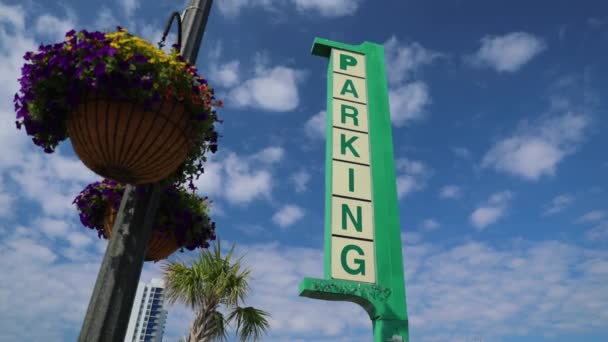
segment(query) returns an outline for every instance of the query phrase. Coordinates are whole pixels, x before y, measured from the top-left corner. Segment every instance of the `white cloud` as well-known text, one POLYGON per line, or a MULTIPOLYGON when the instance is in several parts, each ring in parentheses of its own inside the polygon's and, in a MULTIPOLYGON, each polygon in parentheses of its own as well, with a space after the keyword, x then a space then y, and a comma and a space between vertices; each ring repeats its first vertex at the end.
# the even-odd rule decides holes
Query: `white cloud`
POLYGON ((519 176, 528 180, 536 180, 545 175, 553 175, 558 164, 568 155, 575 152, 584 137, 585 132, 591 120, 586 115, 569 112, 561 116, 545 117, 533 125, 529 125, 525 121, 519 130, 509 137, 499 141, 487 152, 482 161, 482 167, 492 167, 497 170, 519 176))
POLYGON ((437 229, 441 226, 437 220, 433 219, 426 219, 422 222, 421 227, 424 231, 433 231, 437 229))
POLYGON ((481 47, 475 54, 467 58, 470 63, 475 66, 486 66, 494 68, 497 72, 513 72, 518 70, 535 56, 546 48, 545 43, 540 39, 530 34, 523 32, 514 32, 501 36, 487 36, 481 39, 481 47))
POLYGON ((397 127, 401 127, 407 125, 408 123, 422 119, 425 115, 425 108, 432 102, 429 94, 427 85, 421 81, 415 81, 389 90, 390 111, 391 115, 391 122, 397 127))
POLYGON ((218 85, 222 87, 231 87, 235 85, 239 82, 239 61, 235 60, 219 65, 215 65, 211 68, 210 73, 210 78, 214 85, 218 85))
POLYGON ((64 237, 68 235, 69 227, 68 223, 64 220, 60 220, 51 218, 41 218, 34 221, 34 225, 36 229, 40 229, 44 234, 50 238, 64 237))
POLYGON ((396 181, 398 197, 401 198, 417 190, 417 184, 415 178, 409 175, 403 175, 397 177, 396 181))
POLYGON ((57 217, 64 217, 75 214, 75 209, 72 202, 78 193, 89 183, 101 178, 88 169, 77 159, 65 157, 58 151, 52 155, 42 154, 37 150, 36 153, 27 154, 23 163, 18 167, 9 169, 8 173, 11 179, 19 185, 22 196, 40 205, 46 215, 57 217))
POLYGON ((299 193, 307 190, 307 185, 311 177, 309 173, 304 170, 300 170, 292 175, 290 179, 294 183, 295 189, 295 191, 299 193))
POLYGON ((295 7, 300 13, 314 12, 326 17, 336 17, 350 15, 354 14, 358 8, 362 0, 291 0, 287 1, 283 0, 224 0, 218 3, 219 9, 222 14, 229 17, 234 17, 239 15, 241 11, 247 8, 260 7, 267 11, 271 11, 281 15, 285 15, 281 10, 295 7), (278 5, 283 5, 279 11, 278 5))
POLYGON ((4 3, 0 3, 0 23, 8 23, 12 25, 15 29, 19 31, 23 31, 24 27, 25 20, 24 15, 25 12, 21 6, 17 6, 5 5, 4 3))
POLYGON ((230 95, 228 96, 231 100, 227 105, 233 105, 237 107, 249 107, 268 111, 279 112, 293 111, 299 104, 298 83, 303 79, 303 74, 301 71, 282 66, 278 66, 268 70, 256 70, 256 76, 243 82, 238 86, 230 91, 230 95))
POLYGON ((254 159, 260 160, 265 163, 275 163, 281 160, 284 156, 284 149, 280 147, 275 146, 271 146, 264 149, 254 155, 254 159))
POLYGON ((315 11, 326 17, 336 17, 349 15, 353 15, 358 8, 362 0, 293 0, 298 10, 303 11, 315 11))
POLYGON ((607 215, 606 211, 600 210, 594 210, 585 214, 579 218, 577 220, 578 223, 595 223, 600 221, 606 217, 607 215))
POLYGON ((462 194, 462 190, 459 186, 453 185, 446 185, 448 186, 444 186, 440 191, 440 195, 439 193, 440 198, 447 199, 455 199, 460 198, 462 194))
POLYGON ((411 81, 412 78, 422 66, 432 63, 437 58, 441 56, 441 54, 425 49, 419 43, 401 44, 394 35, 384 43, 387 74, 388 81, 390 86, 389 91, 389 97, 391 117, 392 123, 397 127, 401 127, 418 120, 422 119, 425 115, 425 109, 431 102, 428 87, 424 81, 411 81))
POLYGON ((405 246, 410 245, 417 244, 421 242, 423 237, 421 233, 410 231, 406 231, 408 232, 403 232, 401 233, 401 237, 403 248, 408 248, 405 246))
POLYGON ((58 257, 50 250, 45 246, 39 244, 35 241, 30 239, 20 239, 18 238, 7 241, 7 246, 23 256, 31 258, 38 262, 47 263, 51 263, 58 257))
POLYGON ((260 170, 252 171, 248 162, 239 158, 236 154, 232 153, 224 160, 224 169, 227 175, 224 195, 229 202, 236 204, 245 204, 250 202, 257 198, 264 197, 269 198, 272 185, 272 179, 271 172, 267 170, 260 170))
POLYGON ((587 239, 597 241, 607 241, 608 239, 608 221, 605 221, 600 223, 596 226, 586 231, 585 235, 587 239))
POLYGON ((14 197, 8 194, 0 194, 0 217, 6 218, 12 216, 12 206, 14 201, 14 197))
POLYGON ((271 146, 249 155, 240 155, 233 152, 228 152, 225 157, 220 160, 216 156, 204 164, 205 171, 194 184, 199 188, 199 193, 204 196, 211 196, 212 200, 215 198, 223 198, 234 204, 247 204, 257 199, 264 198, 270 198, 274 178, 271 170, 272 166, 280 161, 284 158, 285 153, 283 148, 276 146, 271 146))
POLYGON ((573 199, 573 197, 569 195, 565 194, 560 194, 552 199, 551 203, 548 205, 544 212, 544 215, 552 215, 562 211, 563 210, 572 203, 573 199))
POLYGON ((454 154, 458 157, 464 159, 470 159, 471 157, 471 153, 467 148, 461 147, 452 147, 451 149, 454 154))
POLYGON ((122 6, 124 13, 127 17, 131 17, 135 11, 136 10, 138 9, 140 5, 139 0, 120 0, 119 3, 122 6))
POLYGON ((97 13, 97 17, 95 21, 95 26, 100 30, 108 29, 112 30, 121 23, 117 18, 116 18, 111 9, 107 7, 103 6, 97 13))
POLYGON ((439 58, 441 54, 426 49, 418 43, 414 42, 410 44, 401 44, 394 35, 384 43, 387 78, 390 85, 398 85, 410 79, 421 67, 432 63, 435 59, 439 58))
POLYGON ((282 66, 269 67, 270 58, 266 52, 255 53, 253 67, 246 73, 251 73, 250 78, 243 80, 240 68, 241 64, 237 59, 221 64, 222 46, 220 41, 209 54, 210 62, 210 78, 213 83, 225 88, 232 88, 227 90, 230 101, 226 101, 226 105, 238 108, 248 107, 273 112, 283 112, 295 110, 299 103, 299 95, 298 86, 304 78, 304 71, 282 66))
POLYGON ((221 162, 207 161, 204 166, 204 171, 202 175, 200 175, 199 179, 194 182, 197 188, 199 193, 204 196, 210 196, 217 195, 221 193, 221 186, 223 181, 222 166, 221 162))
POLYGON ((535 180, 539 178, 543 175, 552 175, 555 171, 555 167, 562 157, 561 151, 555 146, 541 139, 514 137, 503 140, 492 148, 483 160, 483 166, 494 164, 495 168, 504 171, 517 174, 527 179, 535 180))
POLYGON ((508 205, 512 197, 512 193, 508 191, 503 191, 492 195, 488 201, 474 210, 470 216, 470 220, 477 230, 483 230, 488 226, 497 222, 500 218, 504 216, 508 208, 508 205))
POLYGON ((303 218, 304 214, 304 210, 300 207, 295 205, 284 205, 273 215, 272 220, 273 222, 282 228, 285 228, 293 224, 303 218))
POLYGON ((18 80, 21 76, 21 68, 24 63, 23 56, 26 51, 36 50, 37 44, 31 35, 26 33, 24 26, 26 10, 20 6, 10 6, 0 3, 0 121, 5 123, 0 126, 0 165, 7 168, 21 163, 27 147, 31 142, 23 130, 17 130, 14 124, 15 114, 12 100, 14 95, 19 89, 18 80))
POLYGON ((326 112, 327 111, 323 110, 318 113, 310 118, 305 124, 305 131, 308 137, 315 139, 325 139, 326 135, 326 125, 327 127, 326 118, 326 112))
POLYGON ((251 7, 256 6, 269 6, 272 4, 272 0, 224 0, 226 1, 221 1, 217 4, 219 9, 221 13, 227 16, 235 16, 239 14, 242 9, 248 5, 251 7))
POLYGON ((79 249, 80 248, 85 247, 92 243, 93 241, 90 236, 90 233, 89 235, 79 232, 71 232, 67 237, 67 239, 72 247, 75 248, 79 249))
POLYGON ((484 229, 488 225, 494 223, 504 214, 504 209, 500 207, 478 207, 471 215, 471 220, 475 227, 480 230, 484 229))
POLYGON ((37 18, 35 26, 36 31, 39 35, 50 38, 58 42, 63 41, 67 32, 71 30, 76 26, 73 20, 68 18, 62 19, 56 17, 48 14, 44 14, 37 18))
POLYGON ((404 260, 407 282, 408 307, 412 341, 471 341, 470 336, 482 336, 489 341, 509 340, 518 335, 530 335, 552 331, 558 334, 590 332, 601 328, 608 317, 608 295, 602 286, 608 278, 605 268, 608 264, 608 252, 599 250, 591 250, 555 241, 509 243, 497 248, 485 243, 473 241, 445 249, 425 243, 404 247, 404 260), (517 331, 512 330, 513 325, 518 327, 517 331))
POLYGON ((0 218, 8 218, 13 216, 13 207, 16 197, 7 192, 3 188, 3 180, 0 175, 0 218))
MULTIPOLYGON (((76 255, 77 247, 64 248, 41 235, 37 226, 30 227, 18 227, 9 236, 2 236, 0 243, 0 263, 4 276, 18 281, 5 283, 0 289, 0 319, 2 326, 0 333, 0 340, 13 341, 65 341, 76 332, 82 321, 99 266, 102 254, 93 248, 78 251, 79 258, 68 261, 59 257, 60 253, 64 256, 76 255), (35 328, 23 329, 24 324, 35 328), (10 310, 16 307, 20 310, 10 310)), ((95 240, 96 245, 106 245, 105 241, 95 240)), ((40 223, 44 220, 35 219, 40 223)))
POLYGON ((425 173, 428 169, 424 163, 420 161, 412 160, 405 158, 401 158, 396 161, 396 165, 397 169, 401 170, 406 173, 414 175, 420 175, 425 173))
POLYGON ((395 161, 397 172, 396 182, 398 197, 400 199, 413 192, 418 191, 424 188, 428 179, 432 175, 432 171, 423 162, 412 160, 405 158, 400 158, 395 161))

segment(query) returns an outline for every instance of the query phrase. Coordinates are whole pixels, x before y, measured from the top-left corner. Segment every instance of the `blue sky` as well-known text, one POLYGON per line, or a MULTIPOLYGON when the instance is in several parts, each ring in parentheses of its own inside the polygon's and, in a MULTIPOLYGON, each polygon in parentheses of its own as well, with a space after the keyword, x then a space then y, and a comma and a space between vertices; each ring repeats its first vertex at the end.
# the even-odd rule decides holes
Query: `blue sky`
MULTIPOLYGON (((398 1, 344 0, 215 0, 197 65, 224 102, 221 146, 199 181, 200 192, 214 199, 213 215, 221 238, 235 243, 253 270, 253 292, 248 302, 272 313, 271 331, 264 341, 371 341, 371 325, 363 310, 354 304, 317 301, 296 296, 301 278, 322 275, 326 78, 327 60, 309 54, 314 36, 352 44, 370 41, 385 45, 398 187, 411 341, 439 341, 608 341, 608 185, 607 124, 605 93, 608 88, 608 3, 601 1, 570 2, 566 1, 476 1, 454 0, 398 1)), ((12 105, 23 54, 40 43, 56 41, 70 28, 100 30, 120 25, 156 42, 171 10, 181 11, 186 2, 162 0, 20 2, 0 0, 0 199, 0 341, 71 341, 77 337, 106 243, 80 224, 71 200, 95 176, 78 162, 68 141, 54 155, 45 155, 15 128, 12 105)), ((179 305, 170 309, 165 341, 174 341, 185 333, 193 314, 179 305)), ((157 263, 144 266, 143 282, 161 274, 157 263)))

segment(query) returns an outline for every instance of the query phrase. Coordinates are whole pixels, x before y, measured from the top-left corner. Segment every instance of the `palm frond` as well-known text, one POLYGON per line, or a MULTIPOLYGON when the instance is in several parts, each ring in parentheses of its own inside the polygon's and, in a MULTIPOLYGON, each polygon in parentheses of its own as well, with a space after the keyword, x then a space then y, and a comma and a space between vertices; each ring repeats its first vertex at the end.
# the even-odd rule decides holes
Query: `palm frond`
POLYGON ((215 243, 213 250, 205 250, 188 265, 182 262, 168 262, 163 265, 165 285, 165 295, 168 302, 172 304, 179 300, 196 311, 196 316, 191 326, 188 342, 219 340, 226 341, 229 322, 236 321, 236 332, 242 341, 257 340, 268 330, 269 324, 267 320, 268 314, 261 310, 251 307, 240 307, 238 303, 243 302, 250 288, 248 281, 251 271, 242 265, 243 256, 234 259, 235 247, 234 243, 225 256, 222 256, 220 240, 215 243), (223 304, 233 311, 226 317, 217 310, 223 304))
POLYGON ((210 324, 211 324, 209 336, 211 340, 216 341, 227 341, 228 337, 228 333, 227 328, 228 323, 223 314, 216 310, 211 315, 210 324))
POLYGON ((264 311, 251 307, 236 307, 229 315, 227 319, 229 321, 236 320, 236 332, 241 342, 250 341, 258 341, 264 333, 268 330, 269 324, 267 320, 268 314, 264 311))
POLYGON ((177 301, 182 302, 194 309, 198 304, 202 295, 200 285, 200 278, 192 268, 187 266, 181 262, 168 262, 162 266, 164 270, 165 296, 166 299, 171 305, 177 301))

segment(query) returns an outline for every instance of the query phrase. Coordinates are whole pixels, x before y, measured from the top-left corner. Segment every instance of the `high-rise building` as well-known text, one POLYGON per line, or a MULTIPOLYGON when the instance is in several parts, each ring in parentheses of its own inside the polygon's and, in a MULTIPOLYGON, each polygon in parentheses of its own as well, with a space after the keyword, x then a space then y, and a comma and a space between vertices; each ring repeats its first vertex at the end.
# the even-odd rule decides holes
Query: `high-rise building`
POLYGON ((139 282, 128 325, 126 336, 124 342, 162 342, 166 319, 168 313, 164 308, 164 286, 161 279, 154 279, 148 284, 139 282))

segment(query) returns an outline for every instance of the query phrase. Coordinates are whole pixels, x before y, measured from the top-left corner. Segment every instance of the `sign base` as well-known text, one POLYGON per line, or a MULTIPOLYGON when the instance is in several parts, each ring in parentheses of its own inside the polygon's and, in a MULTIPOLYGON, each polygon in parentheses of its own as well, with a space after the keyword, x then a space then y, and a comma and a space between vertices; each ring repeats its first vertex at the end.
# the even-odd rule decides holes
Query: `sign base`
POLYGON ((299 295, 303 297, 332 301, 345 301, 355 303, 364 308, 372 321, 374 334, 374 342, 408 342, 408 323, 407 319, 402 319, 391 310, 387 303, 391 295, 391 290, 374 284, 368 284, 342 280, 330 279, 322 279, 305 277, 302 281, 299 288, 299 295))
POLYGON ((330 279, 320 279, 305 277, 300 284, 299 295, 310 298, 334 301, 346 301, 358 304, 365 309, 369 316, 372 320, 380 316, 380 311, 384 306, 391 293, 390 289, 373 284, 368 284, 342 280, 330 279))

